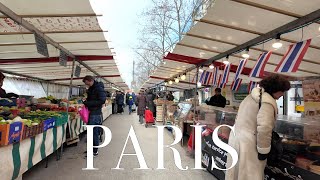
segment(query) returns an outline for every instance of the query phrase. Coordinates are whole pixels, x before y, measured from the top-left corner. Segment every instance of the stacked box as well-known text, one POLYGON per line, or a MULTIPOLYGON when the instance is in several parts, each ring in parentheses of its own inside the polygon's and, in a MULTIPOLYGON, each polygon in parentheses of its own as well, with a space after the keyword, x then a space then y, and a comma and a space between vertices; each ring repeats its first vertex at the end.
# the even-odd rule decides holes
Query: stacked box
POLYGON ((36 136, 37 135, 43 133, 44 130, 43 123, 40 123, 40 124, 33 126, 29 127, 25 125, 24 127, 23 136, 22 134, 22 139, 25 139, 36 136))
POLYGON ((24 127, 22 122, 15 122, 11 124, 0 125, 0 146, 2 146, 12 144, 18 142, 22 139, 23 130, 23 126, 24 127))
POLYGON ((157 106, 157 112, 156 121, 158 122, 162 122, 163 120, 163 106, 157 106))

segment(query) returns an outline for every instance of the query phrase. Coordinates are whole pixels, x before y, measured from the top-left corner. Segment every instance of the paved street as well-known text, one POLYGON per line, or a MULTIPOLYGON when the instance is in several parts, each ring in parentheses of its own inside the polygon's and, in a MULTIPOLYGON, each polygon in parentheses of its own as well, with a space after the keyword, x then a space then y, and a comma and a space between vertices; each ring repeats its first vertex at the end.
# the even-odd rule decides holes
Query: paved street
MULTIPOLYGON (((77 180, 81 179, 96 180, 108 179, 113 180, 169 180, 193 180, 216 179, 211 174, 206 171, 200 170, 191 170, 194 166, 194 159, 189 156, 186 148, 182 148, 179 144, 175 147, 180 153, 182 160, 182 167, 189 166, 190 170, 184 171, 180 170, 175 166, 172 151, 169 149, 165 148, 164 165, 167 170, 156 170, 157 166, 157 129, 153 127, 146 128, 138 123, 138 117, 135 113, 131 115, 126 114, 120 115, 111 115, 103 124, 111 129, 113 137, 111 143, 106 147, 99 150, 99 157, 94 159, 94 167, 100 170, 88 171, 83 171, 82 168, 85 168, 86 164, 83 153, 86 149, 85 137, 76 147, 70 147, 65 149, 62 159, 59 161, 55 161, 55 155, 50 156, 49 167, 45 169, 45 161, 41 162, 23 175, 23 180, 40 180, 44 179, 53 180, 77 180), (134 170, 140 167, 136 156, 124 156, 120 165, 125 170, 113 170, 117 165, 131 125, 133 126, 135 131, 146 162, 150 170, 134 170)), ((172 135, 165 129, 164 138, 165 144, 170 144, 174 141, 172 135)), ((130 138, 125 153, 135 153, 130 138)))

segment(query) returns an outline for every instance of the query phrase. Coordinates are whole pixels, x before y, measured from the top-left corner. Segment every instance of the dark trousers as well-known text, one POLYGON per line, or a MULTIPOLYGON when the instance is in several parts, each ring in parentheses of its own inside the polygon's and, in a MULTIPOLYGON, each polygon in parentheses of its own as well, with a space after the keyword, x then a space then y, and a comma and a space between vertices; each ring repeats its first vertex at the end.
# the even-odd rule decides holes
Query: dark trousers
MULTIPOLYGON (((88 125, 102 125, 102 119, 103 119, 102 115, 89 115, 89 118, 88 125)), ((94 128, 93 131, 93 145, 95 146, 99 146, 99 139, 100 131, 103 129, 99 128, 94 128)), ((93 148, 93 152, 96 153, 98 152, 98 148, 93 148)))
POLYGON ((129 114, 133 113, 132 112, 132 106, 134 106, 129 104, 128 107, 129 105, 129 114))
POLYGON ((118 109, 118 113, 123 113, 124 112, 123 108, 123 104, 118 104, 118 108, 116 109, 118 109))

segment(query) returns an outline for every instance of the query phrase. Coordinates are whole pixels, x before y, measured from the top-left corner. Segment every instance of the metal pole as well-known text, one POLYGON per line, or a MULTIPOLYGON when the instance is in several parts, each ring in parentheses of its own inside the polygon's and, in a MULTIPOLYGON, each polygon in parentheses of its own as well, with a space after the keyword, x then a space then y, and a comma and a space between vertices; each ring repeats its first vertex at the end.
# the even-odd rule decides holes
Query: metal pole
POLYGON ((165 97, 164 98, 165 102, 163 106, 163 118, 162 116, 163 121, 163 125, 167 124, 166 123, 166 118, 165 117, 167 113, 167 103, 166 105, 167 99, 167 86, 165 86, 165 97))
MULTIPOLYGON (((196 80, 195 95, 194 109, 193 124, 194 126, 195 124, 195 120, 196 122, 195 116, 196 118, 196 112, 198 111, 196 111, 198 99, 197 90, 198 92, 198 78, 199 70, 199 66, 197 67, 196 76, 196 80)), ((193 132, 192 147, 192 152, 194 148, 194 142, 195 136, 193 132)))
MULTIPOLYGON (((67 115, 68 120, 69 118, 68 112, 69 106, 69 101, 71 97, 72 93, 72 85, 74 74, 75 61, 76 61, 74 57, 73 59, 72 68, 70 82, 69 87, 69 91, 67 101, 68 99, 66 111, 67 115)), ((61 146, 60 158, 62 156, 63 148, 63 138, 65 137, 62 137, 61 146)), ((64 128, 64 127, 65 126, 61 127, 64 128)))

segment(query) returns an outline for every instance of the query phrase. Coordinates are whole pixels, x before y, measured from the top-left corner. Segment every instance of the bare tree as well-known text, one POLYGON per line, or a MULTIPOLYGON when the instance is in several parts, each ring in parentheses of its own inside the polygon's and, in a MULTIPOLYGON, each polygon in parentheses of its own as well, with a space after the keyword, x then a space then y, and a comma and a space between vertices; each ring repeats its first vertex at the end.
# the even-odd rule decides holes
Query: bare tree
MULTIPOLYGON (((154 71, 159 64, 163 62, 163 57, 174 48, 175 44, 181 40, 184 32, 185 33, 193 26, 193 21, 196 16, 200 6, 206 1, 214 1, 212 0, 152 0, 152 6, 146 9, 140 16, 141 22, 141 32, 138 44, 134 50, 136 53, 136 57, 138 64, 139 69, 136 75, 139 80, 147 80, 151 73, 151 71, 154 71)), ((144 82, 137 82, 138 86, 144 84, 144 82)))

